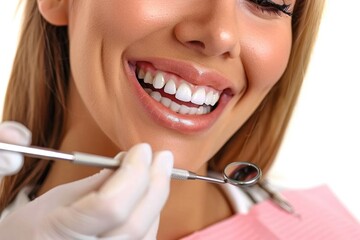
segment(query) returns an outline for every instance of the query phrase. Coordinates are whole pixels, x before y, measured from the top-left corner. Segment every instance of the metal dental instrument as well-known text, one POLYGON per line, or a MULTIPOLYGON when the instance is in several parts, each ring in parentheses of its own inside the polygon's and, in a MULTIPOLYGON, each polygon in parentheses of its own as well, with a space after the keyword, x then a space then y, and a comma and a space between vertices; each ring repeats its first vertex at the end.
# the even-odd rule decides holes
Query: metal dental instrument
POLYGON ((248 187, 253 185, 257 183, 260 179, 262 175, 261 169, 254 164, 246 162, 234 162, 227 165, 224 170, 223 175, 223 179, 221 179, 205 176, 200 176, 195 173, 186 170, 178 169, 173 168, 172 175, 172 179, 187 180, 201 180, 213 183, 223 184, 228 183, 240 187, 248 187))
POLYGON ((283 210, 288 213, 300 219, 301 219, 301 215, 297 213, 291 204, 278 193, 270 189, 268 182, 265 180, 266 181, 258 182, 258 186, 264 191, 265 191, 273 202, 275 204, 283 210))
MULTIPOLYGON (((121 160, 97 155, 76 152, 70 153, 66 153, 50 149, 35 147, 31 146, 31 147, 5 143, 0 142, 0 150, 14 152, 23 154, 24 156, 33 157, 50 160, 65 160, 73 163, 107 168, 118 168, 121 164, 121 160)), ((180 180, 201 180, 213 183, 222 184, 228 183, 240 187, 247 187, 256 184, 262 175, 261 169, 252 163, 244 162, 234 162, 227 165, 223 173, 223 179, 197 175, 197 174, 186 170, 173 168, 172 173, 172 178, 180 180)))

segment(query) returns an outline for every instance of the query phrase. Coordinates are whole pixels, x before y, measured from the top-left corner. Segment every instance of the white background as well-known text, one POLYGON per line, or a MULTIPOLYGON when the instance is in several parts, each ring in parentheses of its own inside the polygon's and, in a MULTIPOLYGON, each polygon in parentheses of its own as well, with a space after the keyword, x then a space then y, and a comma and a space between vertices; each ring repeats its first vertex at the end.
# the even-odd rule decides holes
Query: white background
MULTIPOLYGON (((360 1, 342 1, 328 0, 326 10, 310 68, 306 78, 296 110, 277 161, 271 172, 271 176, 275 182, 285 186, 300 188, 313 186, 324 183, 328 184, 355 216, 360 220, 360 174, 359 170, 360 164, 360 95, 360 37, 358 13, 360 6, 360 1)), ((0 110, 2 110, 3 100, 16 46, 20 14, 14 14, 18 1, 0 1, 0 110)))

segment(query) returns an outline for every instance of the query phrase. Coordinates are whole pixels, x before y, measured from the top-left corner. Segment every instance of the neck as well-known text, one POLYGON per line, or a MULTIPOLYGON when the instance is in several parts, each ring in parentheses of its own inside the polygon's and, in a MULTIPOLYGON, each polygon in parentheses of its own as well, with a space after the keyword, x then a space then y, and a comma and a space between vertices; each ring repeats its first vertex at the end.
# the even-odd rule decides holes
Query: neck
POLYGON ((167 202, 161 214, 159 229, 158 234, 158 239, 179 239, 194 232, 202 229, 205 227, 215 223, 232 215, 232 211, 227 201, 222 192, 217 185, 198 181, 183 181, 173 180, 171 184, 171 191, 167 202))

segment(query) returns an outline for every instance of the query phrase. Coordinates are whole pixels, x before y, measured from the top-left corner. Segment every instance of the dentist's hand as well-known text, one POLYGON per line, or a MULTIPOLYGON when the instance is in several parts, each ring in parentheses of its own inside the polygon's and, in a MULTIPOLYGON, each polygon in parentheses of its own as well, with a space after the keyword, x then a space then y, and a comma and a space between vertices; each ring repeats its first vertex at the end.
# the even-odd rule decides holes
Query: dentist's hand
MULTIPOLYGON (((16 122, 5 122, 0 124, 0 142, 4 142, 9 143, 21 145, 29 145, 31 141, 31 132, 24 126, 16 122)), ((21 154, 6 152, 0 151, 0 177, 8 175, 12 175, 20 170, 23 164, 23 158, 21 154)))
POLYGON ((104 170, 94 176, 54 188, 48 192, 10 214, 0 224, 0 239, 47 239, 58 240, 75 239, 79 240, 98 239, 156 239, 160 212, 166 201, 169 192, 170 178, 173 161, 173 153, 166 151, 153 153, 148 144, 138 144, 129 150, 123 159, 122 167, 116 171, 104 170))

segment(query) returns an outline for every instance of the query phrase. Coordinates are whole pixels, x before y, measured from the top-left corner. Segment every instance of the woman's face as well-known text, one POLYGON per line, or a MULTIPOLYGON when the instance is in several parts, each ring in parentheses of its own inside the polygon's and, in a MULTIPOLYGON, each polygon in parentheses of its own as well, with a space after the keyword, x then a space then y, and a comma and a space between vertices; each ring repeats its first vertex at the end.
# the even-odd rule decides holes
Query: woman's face
MULTIPOLYGON (((72 76, 78 95, 71 97, 80 97, 85 104, 86 108, 106 135, 122 149, 127 149, 138 142, 149 142, 155 150, 172 150, 175 156, 175 166, 195 171, 214 155, 233 134, 238 130, 254 111, 285 70, 291 49, 292 34, 290 17, 276 9, 275 5, 284 5, 283 0, 266 1, 252 0, 130 0, 115 0, 99 1, 77 0, 69 2, 69 29, 72 76)), ((295 0, 287 0, 286 3, 291 5, 287 11, 292 12, 295 0)))

